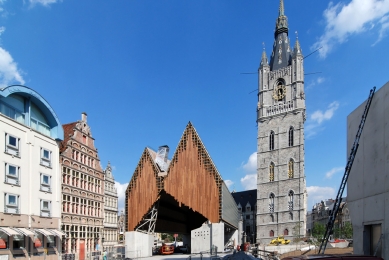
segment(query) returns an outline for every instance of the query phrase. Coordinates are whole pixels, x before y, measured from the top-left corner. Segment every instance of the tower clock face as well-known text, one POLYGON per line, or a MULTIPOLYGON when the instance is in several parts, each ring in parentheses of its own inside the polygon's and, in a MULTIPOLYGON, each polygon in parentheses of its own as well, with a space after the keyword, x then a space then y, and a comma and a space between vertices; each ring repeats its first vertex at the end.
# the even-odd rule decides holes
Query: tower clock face
POLYGON ((274 90, 273 97, 275 100, 280 101, 285 97, 286 93, 286 86, 281 83, 279 83, 275 88, 274 90))

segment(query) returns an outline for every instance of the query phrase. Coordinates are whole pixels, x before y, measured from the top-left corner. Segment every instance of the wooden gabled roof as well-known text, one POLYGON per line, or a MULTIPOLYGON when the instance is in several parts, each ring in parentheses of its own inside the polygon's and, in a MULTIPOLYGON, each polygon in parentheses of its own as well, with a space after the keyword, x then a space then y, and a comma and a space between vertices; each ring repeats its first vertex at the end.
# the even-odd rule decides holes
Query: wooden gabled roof
MULTIPOLYGON (((192 124, 189 122, 185 129, 177 148, 170 163, 166 173, 161 173, 147 147, 144 151, 133 175, 126 191, 126 209, 127 215, 126 230, 130 231, 134 230, 151 208, 163 194, 164 197, 168 196, 174 199, 179 207, 185 207, 209 220, 214 223, 218 222, 222 220, 222 187, 223 181, 205 147, 192 124)), ((188 217, 183 216, 181 221, 185 222, 188 217)), ((187 209, 185 214, 189 214, 187 209)))

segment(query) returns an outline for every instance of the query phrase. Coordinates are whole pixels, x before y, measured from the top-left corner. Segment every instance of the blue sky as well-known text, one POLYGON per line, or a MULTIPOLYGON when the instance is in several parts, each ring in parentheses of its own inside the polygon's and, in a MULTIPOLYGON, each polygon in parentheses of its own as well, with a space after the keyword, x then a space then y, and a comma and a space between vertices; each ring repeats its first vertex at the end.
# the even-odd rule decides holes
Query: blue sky
MULTIPOLYGON (((124 191, 146 146, 156 149, 161 145, 170 145, 172 155, 188 122, 193 123, 224 180, 236 191, 255 188, 256 150, 257 135, 256 116, 257 97, 255 91, 257 87, 257 74, 241 74, 257 71, 264 44, 268 56, 270 55, 279 1, 271 0, 220 1, 190 0, 186 1, 172 0, 160 1, 108 0, 0 0, 0 87, 16 84, 23 84, 37 91, 52 105, 62 124, 80 120, 82 111, 86 111, 103 168, 109 160, 113 166, 122 209, 124 191)), ((370 89, 374 86, 380 87, 388 81, 389 11, 389 0, 351 0, 337 1, 285 0, 285 12, 289 20, 289 36, 294 46, 296 31, 305 56, 322 46, 319 51, 305 59, 305 73, 322 72, 305 76, 305 88, 307 109, 305 159, 309 207, 321 199, 334 198, 341 180, 349 151, 346 151, 346 116, 367 98, 370 89)))

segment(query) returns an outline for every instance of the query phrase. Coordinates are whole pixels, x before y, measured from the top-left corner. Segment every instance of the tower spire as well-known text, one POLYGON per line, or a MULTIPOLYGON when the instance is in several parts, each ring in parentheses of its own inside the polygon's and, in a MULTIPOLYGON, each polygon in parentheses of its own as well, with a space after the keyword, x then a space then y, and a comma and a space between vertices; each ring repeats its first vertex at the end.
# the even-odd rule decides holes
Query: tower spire
POLYGON ((284 5, 284 1, 282 0, 280 0, 279 11, 279 15, 276 22, 276 26, 275 37, 279 34, 285 32, 287 35, 288 33, 288 23, 287 18, 285 15, 284 5))
POLYGON ((279 16, 284 16, 284 4, 283 0, 280 0, 279 11, 279 16))
POLYGON ((263 49, 261 61, 260 65, 261 67, 264 66, 268 65, 268 62, 266 53, 265 49, 265 45, 263 42, 263 49))
POLYGON ((279 5, 279 12, 278 16, 276 20, 276 26, 274 36, 274 41, 273 50, 272 54, 270 58, 270 66, 271 70, 276 70, 290 65, 291 52, 289 43, 288 34, 288 22, 286 14, 285 16, 284 4, 284 0, 280 0, 279 5))
POLYGON ((298 38, 298 33, 296 30, 296 40, 294 48, 294 56, 298 55, 302 55, 302 52, 300 44, 298 38))

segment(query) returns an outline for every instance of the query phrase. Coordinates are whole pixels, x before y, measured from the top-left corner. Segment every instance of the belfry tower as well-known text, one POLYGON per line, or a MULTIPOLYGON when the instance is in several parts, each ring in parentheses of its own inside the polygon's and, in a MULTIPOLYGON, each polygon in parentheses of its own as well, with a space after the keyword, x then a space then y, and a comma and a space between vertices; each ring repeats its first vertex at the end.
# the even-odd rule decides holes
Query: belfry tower
POLYGON ((257 243, 269 243, 275 236, 283 235, 290 240, 297 235, 304 236, 306 225, 306 206, 307 202, 306 185, 304 170, 304 133, 305 111, 304 76, 303 55, 297 38, 293 50, 290 47, 290 41, 288 37, 288 20, 284 13, 284 1, 280 0, 279 13, 276 23, 273 48, 269 64, 265 50, 263 50, 260 66, 258 70, 259 80, 257 115, 258 130, 257 163, 257 243))

